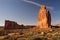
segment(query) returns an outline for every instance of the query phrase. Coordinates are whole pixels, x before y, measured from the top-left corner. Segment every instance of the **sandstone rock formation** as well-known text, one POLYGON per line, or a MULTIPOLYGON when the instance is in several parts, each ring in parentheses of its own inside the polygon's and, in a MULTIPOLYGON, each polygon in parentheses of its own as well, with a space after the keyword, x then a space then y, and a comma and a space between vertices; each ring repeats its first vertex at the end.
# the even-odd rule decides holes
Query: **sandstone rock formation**
POLYGON ((37 28, 40 29, 40 28, 44 29, 49 28, 50 25, 51 27, 51 16, 49 11, 47 10, 45 5, 42 5, 39 10, 38 15, 38 19, 37 28))
POLYGON ((14 29, 19 27, 19 25, 15 22, 13 21, 5 20, 5 29, 14 29))
POLYGON ((24 26, 23 24, 21 25, 20 25, 13 21, 7 20, 5 20, 5 25, 4 29, 27 29, 35 27, 34 25, 28 25, 24 26))

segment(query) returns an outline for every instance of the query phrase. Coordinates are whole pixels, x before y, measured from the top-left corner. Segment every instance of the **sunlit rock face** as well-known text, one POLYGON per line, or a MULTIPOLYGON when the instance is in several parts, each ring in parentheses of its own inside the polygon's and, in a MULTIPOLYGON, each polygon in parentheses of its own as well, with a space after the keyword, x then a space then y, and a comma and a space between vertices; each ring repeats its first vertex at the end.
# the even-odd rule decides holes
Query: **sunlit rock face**
POLYGON ((40 28, 46 29, 44 28, 49 28, 50 25, 51 27, 51 16, 49 11, 47 10, 45 5, 42 5, 39 10, 38 15, 38 21, 37 26, 40 30, 40 28))

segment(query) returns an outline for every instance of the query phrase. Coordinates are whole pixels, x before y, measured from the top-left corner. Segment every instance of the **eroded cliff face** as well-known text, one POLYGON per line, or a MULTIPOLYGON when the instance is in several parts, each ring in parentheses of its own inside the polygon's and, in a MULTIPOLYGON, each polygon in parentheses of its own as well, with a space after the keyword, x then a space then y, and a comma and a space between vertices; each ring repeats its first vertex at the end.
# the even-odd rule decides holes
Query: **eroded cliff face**
POLYGON ((38 15, 38 19, 37 28, 39 29, 43 28, 44 29, 49 28, 50 25, 51 27, 51 16, 49 11, 47 10, 45 5, 42 5, 39 10, 38 15))
POLYGON ((15 29, 19 27, 19 26, 16 22, 7 20, 5 20, 5 25, 4 29, 15 29))
POLYGON ((4 29, 7 29, 5 30, 10 29, 29 29, 35 27, 35 25, 28 25, 24 26, 23 24, 19 25, 17 22, 8 20, 5 20, 5 25, 4 29))

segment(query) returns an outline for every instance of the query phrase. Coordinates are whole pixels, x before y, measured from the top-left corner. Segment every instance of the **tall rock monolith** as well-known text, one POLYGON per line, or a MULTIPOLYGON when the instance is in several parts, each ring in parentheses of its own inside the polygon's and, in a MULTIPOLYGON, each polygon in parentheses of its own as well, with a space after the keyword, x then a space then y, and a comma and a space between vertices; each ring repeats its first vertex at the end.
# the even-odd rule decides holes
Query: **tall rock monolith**
POLYGON ((45 5, 42 5, 39 10, 38 13, 38 19, 37 28, 40 29, 46 29, 50 27, 51 25, 51 17, 50 13, 47 9, 45 5))

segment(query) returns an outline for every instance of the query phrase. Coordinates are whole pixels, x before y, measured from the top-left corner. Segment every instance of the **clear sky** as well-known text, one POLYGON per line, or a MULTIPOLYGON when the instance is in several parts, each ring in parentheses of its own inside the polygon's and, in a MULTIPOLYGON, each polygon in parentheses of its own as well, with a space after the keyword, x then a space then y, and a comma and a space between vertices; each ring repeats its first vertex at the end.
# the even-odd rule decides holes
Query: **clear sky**
POLYGON ((0 0, 0 24, 1 26, 4 25, 5 20, 8 20, 15 21, 19 24, 30 25, 36 25, 37 21, 37 17, 38 11, 41 5, 46 5, 48 10, 50 11, 52 19, 52 24, 60 24, 60 0, 0 0))

